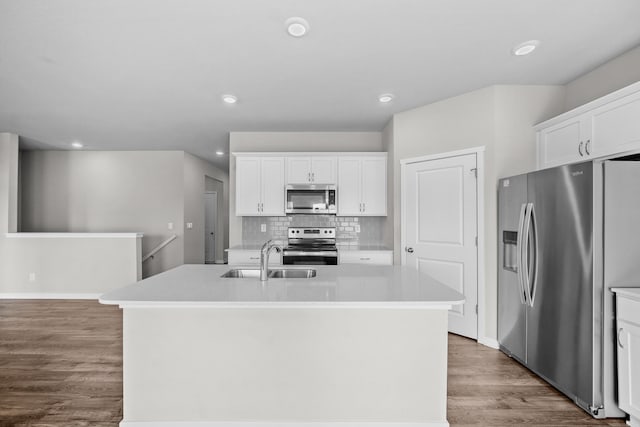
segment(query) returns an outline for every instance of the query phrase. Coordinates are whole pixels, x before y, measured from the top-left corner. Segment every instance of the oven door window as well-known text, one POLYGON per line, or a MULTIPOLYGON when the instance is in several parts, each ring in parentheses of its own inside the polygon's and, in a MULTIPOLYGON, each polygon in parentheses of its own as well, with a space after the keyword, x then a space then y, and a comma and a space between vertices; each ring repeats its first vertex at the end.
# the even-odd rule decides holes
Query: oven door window
POLYGON ((318 210, 327 210, 326 190, 287 190, 287 208, 289 209, 313 211, 318 210))

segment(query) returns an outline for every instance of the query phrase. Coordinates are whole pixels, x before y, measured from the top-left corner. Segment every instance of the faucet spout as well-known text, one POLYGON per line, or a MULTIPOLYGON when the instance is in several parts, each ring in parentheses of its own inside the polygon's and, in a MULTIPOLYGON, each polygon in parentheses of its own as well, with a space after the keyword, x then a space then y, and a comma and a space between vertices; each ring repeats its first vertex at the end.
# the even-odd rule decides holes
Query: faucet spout
POLYGON ((281 253, 282 248, 276 244, 271 240, 266 241, 261 249, 260 256, 260 280, 264 282, 268 280, 269 271, 268 268, 268 264, 270 252, 275 249, 277 253, 281 253))

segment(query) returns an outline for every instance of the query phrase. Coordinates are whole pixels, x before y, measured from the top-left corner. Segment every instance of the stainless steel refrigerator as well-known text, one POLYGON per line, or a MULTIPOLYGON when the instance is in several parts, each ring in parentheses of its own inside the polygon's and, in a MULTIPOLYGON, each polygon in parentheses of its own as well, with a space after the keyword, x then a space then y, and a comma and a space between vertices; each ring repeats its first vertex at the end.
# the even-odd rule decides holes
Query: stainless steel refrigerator
POLYGON ((542 170, 499 180, 498 199, 499 262, 498 269, 498 337, 500 349, 546 380, 595 417, 599 418, 624 416, 617 406, 615 384, 613 297, 609 289, 624 277, 640 279, 640 243, 629 241, 633 237, 640 242, 640 173, 640 161, 591 161, 542 170), (636 217, 627 213, 620 215, 621 205, 637 213, 636 217), (617 215, 627 218, 613 220, 617 215), (637 256, 629 256, 629 250, 637 256))

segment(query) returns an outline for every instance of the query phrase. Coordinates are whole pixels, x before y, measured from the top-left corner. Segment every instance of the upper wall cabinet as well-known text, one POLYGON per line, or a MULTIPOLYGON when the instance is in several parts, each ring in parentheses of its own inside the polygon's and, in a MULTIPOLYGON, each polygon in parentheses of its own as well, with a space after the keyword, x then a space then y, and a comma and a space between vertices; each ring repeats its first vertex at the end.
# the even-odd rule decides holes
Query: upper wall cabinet
POLYGON ((236 215, 241 216, 285 216, 285 157, 236 157, 236 215))
POLYGON ((333 156, 296 156, 294 157, 287 157, 287 184, 336 184, 337 178, 337 157, 333 156))
POLYGON ((337 189, 338 197, 338 216, 387 216, 387 173, 386 169, 387 159, 386 154, 351 156, 341 156, 338 160, 338 185, 337 189))
POLYGON ((597 158, 612 156, 618 154, 636 152, 640 150, 640 82, 598 99, 536 126, 537 136, 538 165, 539 169, 597 158))

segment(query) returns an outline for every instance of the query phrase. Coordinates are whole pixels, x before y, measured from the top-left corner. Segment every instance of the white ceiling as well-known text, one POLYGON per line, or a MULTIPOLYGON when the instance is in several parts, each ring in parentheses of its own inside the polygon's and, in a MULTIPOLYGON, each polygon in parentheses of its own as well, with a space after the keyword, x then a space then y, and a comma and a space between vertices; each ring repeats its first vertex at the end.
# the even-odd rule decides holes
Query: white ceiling
POLYGON ((216 158, 215 149, 227 150, 229 131, 380 131, 394 113, 493 84, 563 84, 640 43, 640 0, 173 0, 0 0, 0 130, 19 133, 31 148, 68 148, 71 141, 80 140, 90 149, 183 149, 227 169, 228 157, 216 158), (284 21, 295 15, 309 20, 311 28, 307 37, 296 39, 286 35, 284 21), (515 57, 510 53, 513 46, 528 39, 540 39, 540 48, 528 57, 515 57), (235 106, 221 103, 221 94, 234 93, 240 100, 235 106), (396 95, 392 104, 380 105, 377 96, 387 91, 396 95))

